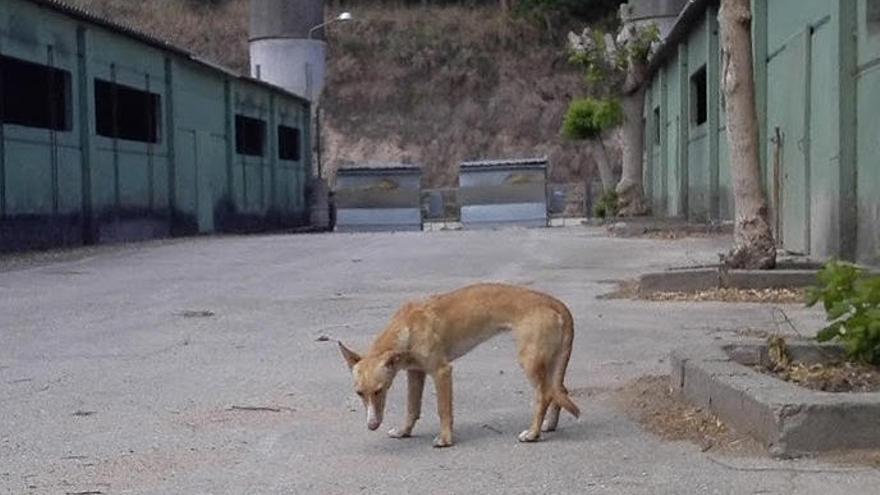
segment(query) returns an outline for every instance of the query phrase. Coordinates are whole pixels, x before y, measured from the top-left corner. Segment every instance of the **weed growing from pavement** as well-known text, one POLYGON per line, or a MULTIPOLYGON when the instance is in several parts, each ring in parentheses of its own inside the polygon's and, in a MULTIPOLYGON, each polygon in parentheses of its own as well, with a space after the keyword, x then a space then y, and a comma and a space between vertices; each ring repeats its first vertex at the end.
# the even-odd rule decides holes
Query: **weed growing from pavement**
POLYGON ((841 341, 851 359, 874 364, 880 364, 880 276, 865 276, 862 269, 847 263, 831 261, 817 274, 821 285, 809 291, 807 305, 812 306, 821 301, 826 312, 827 320, 831 323, 817 333, 817 339, 821 342, 833 340, 841 341))

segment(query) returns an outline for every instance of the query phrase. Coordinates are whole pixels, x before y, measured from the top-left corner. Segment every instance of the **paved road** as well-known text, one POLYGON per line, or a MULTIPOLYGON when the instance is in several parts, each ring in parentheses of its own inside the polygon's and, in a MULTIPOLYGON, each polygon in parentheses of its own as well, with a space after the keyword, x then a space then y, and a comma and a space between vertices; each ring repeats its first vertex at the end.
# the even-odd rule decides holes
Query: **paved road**
MULTIPOLYGON (((0 493, 207 494, 354 493, 617 493, 621 494, 760 493, 834 494, 875 493, 880 477, 876 470, 828 465, 809 460, 783 462, 757 457, 724 457, 686 443, 665 442, 643 431, 611 405, 610 391, 638 375, 667 373, 666 355, 673 346, 733 337, 741 327, 773 328, 769 306, 713 303, 657 303, 595 299, 610 288, 607 281, 669 266, 712 262, 727 239, 665 241, 610 239, 597 230, 581 229, 388 234, 354 234, 207 238, 86 251, 54 262, 16 263, 0 273, 0 493), (484 280, 527 283, 567 300, 576 318, 577 331, 568 380, 584 413, 578 422, 564 415, 560 430, 539 444, 518 444, 514 438, 530 419, 529 389, 515 362, 511 338, 499 337, 455 363, 456 447, 439 451, 430 447, 437 425, 432 392, 426 394, 425 417, 416 428, 417 437, 401 441, 367 430, 343 361, 332 344, 314 342, 317 336, 328 333, 362 350, 399 304, 408 298, 484 280)), ((402 420, 402 385, 397 382, 382 431, 402 420)), ((818 329, 820 315, 793 306, 787 311, 801 328, 818 329)))

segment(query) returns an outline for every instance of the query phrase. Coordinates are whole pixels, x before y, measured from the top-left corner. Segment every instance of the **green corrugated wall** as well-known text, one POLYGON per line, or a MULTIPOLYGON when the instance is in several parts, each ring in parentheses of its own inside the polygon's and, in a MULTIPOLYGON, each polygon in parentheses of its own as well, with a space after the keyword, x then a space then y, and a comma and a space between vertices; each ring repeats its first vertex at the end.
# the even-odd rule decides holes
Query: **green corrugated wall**
POLYGON ((875 17, 880 13, 880 8, 874 0, 870 19, 867 0, 859 0, 857 18, 858 42, 858 53, 856 77, 857 91, 857 172, 857 214, 858 222, 857 251, 859 260, 869 264, 880 265, 880 18, 875 17))
POLYGON ((223 230, 259 229, 301 224, 307 220, 305 190, 310 161, 308 103, 286 93, 194 61, 174 51, 166 51, 108 29, 25 0, 5 0, 0 15, 0 55, 63 69, 70 73, 69 129, 58 131, 7 124, 0 126, 0 250, 7 249, 146 238, 174 234, 208 233, 223 230), (158 125, 160 137, 156 144, 101 136, 96 133, 94 80, 98 78, 154 93, 162 99, 158 125), (234 115, 240 113, 266 121, 266 152, 263 157, 243 156, 235 153, 234 115), (277 125, 284 125, 301 130, 300 161, 278 159, 277 125))
MULTIPOLYGON (((756 94, 759 117, 765 187, 777 236, 785 249, 821 257, 839 257, 877 264, 880 260, 880 144, 880 19, 869 20, 869 0, 830 2, 823 0, 757 0, 753 3, 756 94)), ((649 170, 646 174, 654 212, 671 216, 685 216, 694 221, 734 219, 724 112, 719 88, 720 58, 716 7, 708 6, 703 19, 658 70, 651 82, 645 116, 652 127, 654 106, 661 105, 661 143, 649 142, 649 170), (709 84, 709 113, 707 123, 696 127, 691 121, 691 75, 706 65, 709 84)))

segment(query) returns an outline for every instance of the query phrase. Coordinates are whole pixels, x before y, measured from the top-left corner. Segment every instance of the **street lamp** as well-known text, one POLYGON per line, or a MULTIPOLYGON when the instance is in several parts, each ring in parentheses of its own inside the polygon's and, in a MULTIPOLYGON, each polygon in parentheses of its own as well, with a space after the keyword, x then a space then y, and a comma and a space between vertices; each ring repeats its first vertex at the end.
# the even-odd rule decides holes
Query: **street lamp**
POLYGON ((311 28, 308 33, 308 39, 312 39, 312 35, 316 30, 334 22, 341 21, 349 21, 353 19, 353 17, 350 12, 342 12, 335 18, 317 25, 311 28))
MULTIPOLYGON (((317 95, 313 95, 312 84, 312 69, 311 64, 307 62, 305 67, 306 73, 306 90, 309 100, 313 103, 314 113, 314 128, 317 175, 318 179, 322 177, 321 148, 320 121, 321 110, 320 101, 320 90, 317 95)), ((323 27, 335 22, 342 21, 350 21, 354 18, 351 13, 346 11, 341 13, 331 20, 324 22, 312 27, 308 32, 307 40, 311 40, 314 32, 323 27)))

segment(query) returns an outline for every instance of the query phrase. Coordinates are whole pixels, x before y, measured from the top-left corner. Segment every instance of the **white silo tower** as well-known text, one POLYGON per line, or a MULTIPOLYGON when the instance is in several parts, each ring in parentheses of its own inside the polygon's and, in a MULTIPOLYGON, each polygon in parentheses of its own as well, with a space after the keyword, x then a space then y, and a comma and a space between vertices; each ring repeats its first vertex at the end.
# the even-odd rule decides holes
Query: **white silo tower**
POLYGON ((649 23, 653 23, 658 27, 661 40, 665 38, 674 24, 688 0, 630 0, 621 6, 622 12, 622 18, 627 22, 631 22, 637 25, 644 25, 649 23))
POLYGON ((326 46, 323 29, 324 19, 324 0, 251 0, 249 43, 251 73, 252 77, 274 84, 306 98, 313 102, 317 102, 323 88, 326 62, 326 46))

